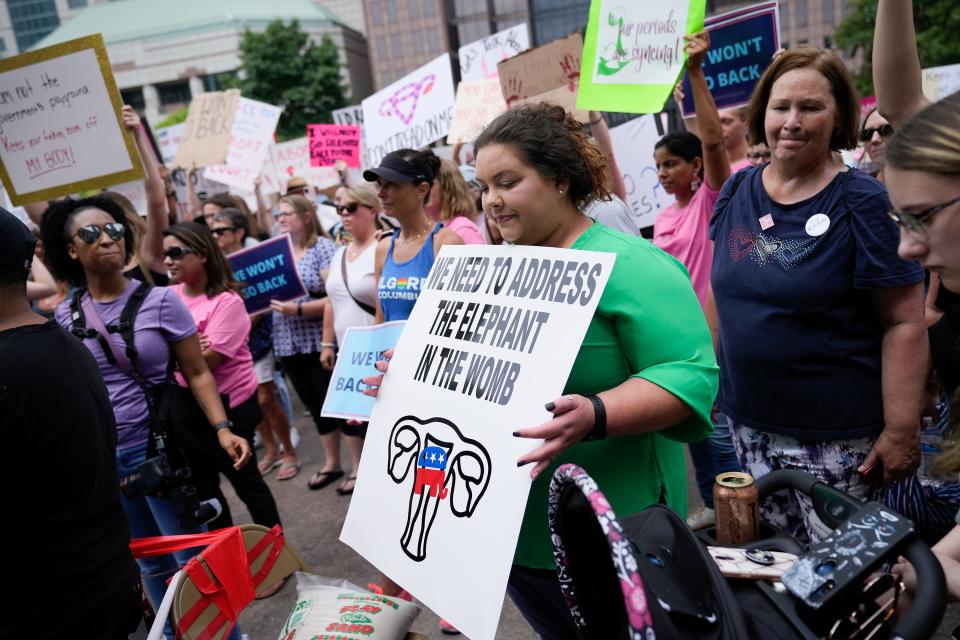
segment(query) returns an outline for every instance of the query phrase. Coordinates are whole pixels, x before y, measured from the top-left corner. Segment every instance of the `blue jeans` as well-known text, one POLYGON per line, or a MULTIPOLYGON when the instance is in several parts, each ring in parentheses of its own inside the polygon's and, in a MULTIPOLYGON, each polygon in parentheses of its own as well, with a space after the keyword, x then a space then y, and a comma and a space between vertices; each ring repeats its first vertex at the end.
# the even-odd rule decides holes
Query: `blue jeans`
MULTIPOLYGON (((195 529, 183 529, 180 525, 172 503, 168 500, 151 496, 147 496, 136 499, 130 499, 121 492, 122 503, 129 520, 132 538, 200 533, 206 530, 205 526, 195 529)), ((171 554, 137 559, 145 589, 155 607, 159 605, 166 591, 166 582, 182 565, 202 551, 203 547, 196 547, 175 552, 171 554)), ((137 471, 146 458, 147 442, 116 452, 118 478, 122 478, 137 471)), ((174 636, 172 628, 168 620, 163 634, 171 640, 174 636)), ((239 628, 235 627, 228 639, 240 640, 239 628)))
POLYGON ((703 501, 707 508, 713 508, 713 488, 717 474, 742 470, 736 452, 726 416, 719 412, 715 412, 713 416, 714 431, 703 441, 696 443, 691 443, 689 447, 695 470, 696 481, 703 501))

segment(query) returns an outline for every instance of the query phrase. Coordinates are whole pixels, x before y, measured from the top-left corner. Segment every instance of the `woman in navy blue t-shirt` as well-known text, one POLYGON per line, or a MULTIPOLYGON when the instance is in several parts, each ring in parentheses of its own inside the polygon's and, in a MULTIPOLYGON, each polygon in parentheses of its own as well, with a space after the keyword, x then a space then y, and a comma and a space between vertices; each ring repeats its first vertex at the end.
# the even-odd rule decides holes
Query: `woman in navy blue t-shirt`
MULTIPOLYGON (((856 146, 859 104, 845 65, 831 52, 802 46, 777 57, 757 84, 750 105, 749 130, 753 142, 765 142, 773 152, 769 165, 741 171, 726 182, 719 198, 709 232, 716 243, 711 280, 719 318, 720 408, 730 419, 736 450, 745 470, 758 477, 778 468, 799 468, 852 495, 866 499, 873 484, 901 479, 913 472, 919 462, 919 428, 926 368, 926 339, 923 312, 922 269, 897 257, 898 230, 887 214, 891 207, 882 183, 842 165, 834 152, 856 146)), ((809 501, 790 495, 767 501, 766 518, 797 535, 818 539, 830 530, 811 511, 809 501)))

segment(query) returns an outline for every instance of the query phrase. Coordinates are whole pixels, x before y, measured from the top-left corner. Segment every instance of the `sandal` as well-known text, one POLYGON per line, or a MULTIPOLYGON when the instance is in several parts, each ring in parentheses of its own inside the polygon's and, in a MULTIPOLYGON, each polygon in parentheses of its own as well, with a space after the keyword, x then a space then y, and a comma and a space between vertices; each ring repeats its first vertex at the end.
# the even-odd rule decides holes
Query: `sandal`
POLYGON ((308 483, 309 490, 319 490, 331 484, 344 476, 344 472, 341 469, 336 471, 324 471, 316 472, 308 483))
POLYGON ((341 485, 337 487, 336 492, 339 495, 349 495, 354 492, 355 484, 357 477, 356 475, 352 475, 346 477, 341 485), (344 488, 349 482, 350 484, 349 488, 344 488))
POLYGON ((279 481, 290 480, 298 474, 300 466, 299 462, 281 462, 275 478, 279 481))
POLYGON ((282 459, 278 457, 274 458, 267 458, 265 457, 259 461, 257 467, 262 477, 268 475, 272 470, 281 465, 282 459))

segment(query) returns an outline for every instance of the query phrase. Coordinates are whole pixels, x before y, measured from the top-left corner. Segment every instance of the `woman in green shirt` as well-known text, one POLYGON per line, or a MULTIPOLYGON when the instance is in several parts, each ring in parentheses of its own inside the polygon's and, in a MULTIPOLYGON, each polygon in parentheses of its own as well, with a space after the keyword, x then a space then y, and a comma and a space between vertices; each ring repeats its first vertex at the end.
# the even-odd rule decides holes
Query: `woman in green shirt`
POLYGON ((709 415, 716 395, 718 371, 708 327, 684 266, 643 238, 627 235, 596 223, 581 212, 585 201, 608 198, 603 154, 589 141, 581 125, 560 107, 543 104, 509 111, 489 124, 476 141, 477 173, 485 213, 495 221, 506 242, 517 244, 611 252, 617 254, 615 265, 582 344, 563 395, 545 406, 555 416, 549 422, 516 430, 515 436, 545 440, 541 446, 517 460, 519 465, 531 465, 532 484, 507 591, 524 616, 543 639, 578 637, 575 624, 566 609, 558 583, 547 519, 548 482, 556 466, 570 462, 580 465, 596 480, 619 516, 635 513, 652 504, 663 501, 685 517, 687 502, 685 463, 682 443, 702 440, 711 430, 709 415))

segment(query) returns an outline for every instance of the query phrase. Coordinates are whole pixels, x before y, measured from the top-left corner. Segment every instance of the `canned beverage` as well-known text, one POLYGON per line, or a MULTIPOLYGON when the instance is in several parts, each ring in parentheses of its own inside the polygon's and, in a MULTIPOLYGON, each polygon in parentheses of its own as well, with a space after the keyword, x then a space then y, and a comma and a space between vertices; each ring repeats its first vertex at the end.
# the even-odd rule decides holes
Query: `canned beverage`
POLYGON ((758 490, 751 475, 740 472, 729 472, 717 475, 713 491, 716 528, 716 539, 720 545, 741 544, 755 541, 759 534, 758 490))

